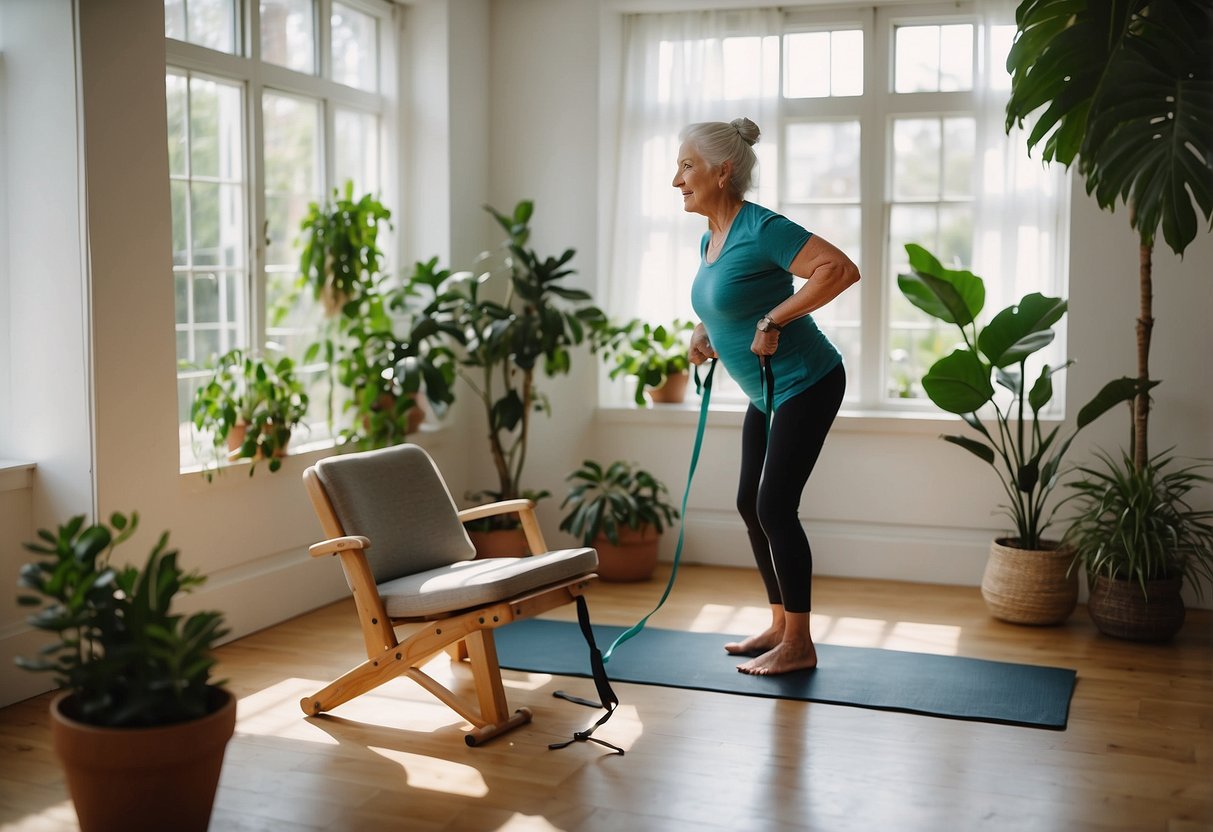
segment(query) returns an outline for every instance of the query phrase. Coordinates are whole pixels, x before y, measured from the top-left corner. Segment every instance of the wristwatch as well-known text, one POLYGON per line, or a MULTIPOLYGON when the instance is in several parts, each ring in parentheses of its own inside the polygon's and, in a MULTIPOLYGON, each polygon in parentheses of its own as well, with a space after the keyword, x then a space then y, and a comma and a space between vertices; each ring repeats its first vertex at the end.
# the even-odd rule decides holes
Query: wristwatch
POLYGON ((764 315, 758 322, 756 327, 759 332, 767 332, 773 330, 781 333, 784 327, 776 323, 767 315, 764 315))

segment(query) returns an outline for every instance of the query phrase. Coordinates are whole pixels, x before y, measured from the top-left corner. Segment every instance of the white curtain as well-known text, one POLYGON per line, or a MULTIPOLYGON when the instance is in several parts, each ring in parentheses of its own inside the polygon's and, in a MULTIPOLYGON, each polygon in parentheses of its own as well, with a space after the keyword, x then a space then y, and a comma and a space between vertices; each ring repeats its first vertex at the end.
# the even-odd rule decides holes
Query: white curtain
POLYGON ((1068 233, 1069 179, 1061 165, 1043 163, 1039 146, 1029 158, 1025 139, 1032 126, 1005 131, 1005 107, 1010 94, 1010 79, 1005 67, 1007 53, 1015 33, 1014 21, 1015 3, 1008 0, 982 0, 978 4, 981 53, 977 83, 978 101, 976 144, 974 243, 972 271, 984 278, 987 286, 987 311, 992 312, 1010 305, 1031 291, 1064 298, 1068 233))
POLYGON ((666 323, 676 317, 691 320, 690 285, 698 266, 698 242, 707 225, 704 216, 684 213, 680 194, 672 187, 680 132, 688 124, 703 121, 726 121, 745 116, 766 133, 755 148, 759 156, 759 201, 775 204, 765 196, 775 183, 773 160, 778 132, 778 12, 769 9, 686 14, 628 15, 624 22, 624 57, 619 119, 619 135, 607 298, 608 314, 622 320, 640 316, 655 324, 666 323), (764 161, 771 172, 768 183, 763 184, 764 161), (654 317, 654 310, 666 310, 664 319, 654 317))

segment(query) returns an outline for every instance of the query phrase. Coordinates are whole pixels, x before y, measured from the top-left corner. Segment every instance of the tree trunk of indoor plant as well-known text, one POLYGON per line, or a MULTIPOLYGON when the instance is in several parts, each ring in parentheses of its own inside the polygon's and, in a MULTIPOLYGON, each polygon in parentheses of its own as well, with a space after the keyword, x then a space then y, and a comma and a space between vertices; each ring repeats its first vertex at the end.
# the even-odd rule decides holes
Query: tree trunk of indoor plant
POLYGON ((125 832, 207 831, 226 746, 235 731, 236 698, 223 688, 211 688, 214 711, 199 719, 153 728, 97 727, 73 719, 73 695, 62 692, 51 704, 53 745, 65 769, 68 787, 83 832, 117 830, 125 832))
POLYGON ((980 591, 992 615, 997 619, 1011 623, 1033 625, 1051 625, 1063 623, 1076 607, 1078 595, 1078 571, 1070 569, 1074 553, 1052 541, 1041 541, 1042 550, 1016 549, 1008 537, 993 540, 980 591))
POLYGON ((596 571, 600 579, 607 582, 633 582, 649 580, 657 564, 660 535, 652 525, 646 525, 638 530, 619 528, 619 545, 613 544, 602 533, 592 542, 598 554, 599 563, 596 571))
POLYGON ((1099 631, 1113 637, 1137 641, 1166 641, 1173 637, 1183 625, 1186 613, 1181 593, 1182 580, 1177 578, 1147 581, 1144 595, 1141 586, 1136 580, 1114 579, 1102 574, 1092 576, 1088 606, 1088 612, 1099 631))

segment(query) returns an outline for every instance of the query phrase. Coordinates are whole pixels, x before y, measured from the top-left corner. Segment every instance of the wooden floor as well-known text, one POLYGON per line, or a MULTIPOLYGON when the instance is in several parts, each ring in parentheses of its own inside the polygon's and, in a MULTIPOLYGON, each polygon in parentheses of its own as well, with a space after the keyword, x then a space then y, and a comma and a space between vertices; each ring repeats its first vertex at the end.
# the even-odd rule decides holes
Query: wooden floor
MULTIPOLYGON (((304 719, 297 701, 358 661, 362 645, 351 604, 343 601, 222 647, 220 674, 239 697, 237 734, 228 748, 211 828, 215 830, 666 830, 1155 830, 1213 830, 1213 613, 1193 610, 1179 638, 1166 646, 1140 646, 1099 636, 1081 607, 1064 627, 1035 629, 991 621, 976 589, 823 578, 815 586, 814 634, 818 641, 1070 667, 1079 672, 1067 730, 1054 731, 976 723, 856 708, 617 684, 623 705, 599 736, 628 749, 622 758, 589 743, 551 752, 546 746, 589 724, 599 713, 551 697, 558 687, 593 698, 591 681, 505 671, 511 707, 531 707, 535 722, 478 749, 464 746, 465 724, 409 681, 397 680, 321 719, 304 719)), ((68 830, 77 828, 49 742, 46 695, 0 710, 0 829, 68 830)), ((765 623, 758 580, 752 571, 684 566, 673 596, 649 624, 700 631, 746 632, 765 623)), ((629 625, 656 602, 662 583, 599 585, 589 598, 596 623, 629 625)), ((443 656, 428 666, 435 676, 464 684, 470 676, 443 656)))

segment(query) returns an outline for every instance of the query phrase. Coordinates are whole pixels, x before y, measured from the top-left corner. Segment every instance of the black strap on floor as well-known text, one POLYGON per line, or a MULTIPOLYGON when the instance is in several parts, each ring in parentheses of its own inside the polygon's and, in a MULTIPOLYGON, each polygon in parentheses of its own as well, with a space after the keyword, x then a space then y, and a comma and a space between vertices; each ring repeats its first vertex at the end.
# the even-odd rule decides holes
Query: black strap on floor
POLYGON ((601 652, 597 646, 590 621, 588 607, 584 596, 578 595, 576 599, 579 624, 590 651, 591 667, 593 678, 600 701, 595 702, 557 690, 553 695, 574 703, 596 708, 605 708, 607 712, 586 730, 575 732, 572 739, 561 743, 550 744, 548 749, 557 749, 564 748, 576 742, 593 742, 608 748, 620 755, 625 753, 623 749, 592 736, 593 732, 611 718, 619 702, 607 676, 601 652))

